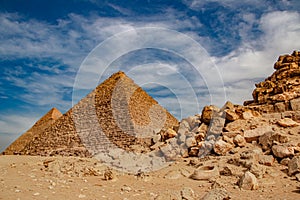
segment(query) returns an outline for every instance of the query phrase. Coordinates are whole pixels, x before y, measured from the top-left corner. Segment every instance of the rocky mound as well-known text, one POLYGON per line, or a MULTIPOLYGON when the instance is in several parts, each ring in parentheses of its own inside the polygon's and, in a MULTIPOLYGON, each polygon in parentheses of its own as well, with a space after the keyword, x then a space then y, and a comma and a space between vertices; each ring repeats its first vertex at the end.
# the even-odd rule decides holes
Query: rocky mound
POLYGON ((221 108, 212 105, 203 107, 201 115, 192 116, 182 120, 177 132, 169 129, 158 134, 153 140, 157 143, 151 147, 154 149, 157 147, 168 160, 175 160, 179 157, 192 157, 203 158, 202 163, 204 165, 197 168, 190 178, 197 180, 208 180, 213 177, 217 177, 221 174, 230 174, 234 173, 228 167, 233 168, 237 171, 244 172, 240 176, 238 184, 239 187, 247 190, 255 190, 259 187, 257 179, 262 179, 266 174, 266 166, 270 166, 279 165, 286 170, 287 175, 291 176, 296 175, 300 182, 300 117, 299 113, 300 105, 300 84, 298 84, 300 77, 299 54, 296 50, 292 55, 280 56, 275 65, 276 72, 263 82, 255 85, 257 86, 253 93, 254 100, 245 102, 246 106, 232 104, 228 102, 221 108), (228 166, 225 170, 224 165, 222 170, 216 168, 216 164, 211 163, 205 166, 205 162, 210 155, 217 156, 222 156, 219 160, 225 159, 228 166), (172 146, 172 151, 169 151, 168 146, 172 146))
POLYGON ((35 123, 28 131, 23 134, 6 149, 6 150, 2 153, 7 155, 20 154, 24 153, 24 149, 28 143, 29 143, 39 137, 40 137, 40 135, 44 130, 50 126, 58 119, 62 116, 61 112, 55 108, 53 108, 35 123))
POLYGON ((299 110, 298 106, 300 101, 299 96, 300 98, 300 54, 298 51, 294 51, 291 55, 285 55, 279 56, 278 61, 274 65, 275 72, 269 77, 264 81, 257 84, 252 94, 253 100, 249 101, 245 101, 244 105, 254 106, 258 106, 261 111, 266 112, 282 112, 290 110, 294 111, 299 110))
MULTIPOLYGON (((139 151, 148 151, 151 144, 151 135, 158 132, 162 129, 171 128, 178 125, 178 121, 143 90, 139 87, 128 77, 122 71, 114 74, 84 98, 76 105, 52 124, 44 129, 38 129, 40 133, 29 142, 25 142, 21 139, 29 134, 22 135, 15 143, 22 143, 23 147, 13 151, 16 153, 30 155, 70 155, 86 157, 92 155, 100 150, 108 150, 110 146, 117 146, 123 149, 139 151)), ((6 149, 5 153, 10 152, 6 149)))

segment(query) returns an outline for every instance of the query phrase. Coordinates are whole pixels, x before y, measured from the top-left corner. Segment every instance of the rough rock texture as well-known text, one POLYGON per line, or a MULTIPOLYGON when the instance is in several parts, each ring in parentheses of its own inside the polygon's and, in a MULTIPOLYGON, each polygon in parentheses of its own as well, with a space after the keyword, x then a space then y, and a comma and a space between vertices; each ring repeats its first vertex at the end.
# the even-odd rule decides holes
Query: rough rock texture
POLYGON ((15 154, 24 154, 24 149, 28 143, 37 138, 41 136, 40 135, 44 130, 50 126, 58 119, 62 116, 61 112, 55 108, 53 108, 35 123, 28 131, 23 134, 8 147, 8 148, 2 153, 6 155, 15 154))
POLYGON ((178 121, 167 111, 163 108, 141 88, 136 85, 133 81, 122 72, 119 72, 114 74, 100 85, 54 123, 41 132, 38 137, 26 144, 25 148, 19 153, 33 155, 70 155, 86 157, 103 150, 108 149, 112 146, 117 146, 122 149, 142 151, 149 151, 151 144, 151 137, 162 129, 172 128, 178 125, 178 121), (131 147, 138 144, 139 148, 132 149, 131 147))
POLYGON ((239 186, 241 189, 250 190, 254 190, 258 189, 258 182, 255 176, 255 175, 248 171, 241 177, 241 179, 239 181, 239 186))
POLYGON ((259 104, 259 110, 266 112, 283 112, 288 110, 292 110, 294 111, 299 110, 300 106, 299 105, 300 101, 296 98, 300 97, 300 70, 299 66, 300 62, 300 54, 298 51, 294 51, 291 55, 285 55, 279 56, 278 60, 274 65, 275 72, 269 77, 264 81, 257 84, 252 94, 254 101, 246 101, 243 105, 258 106, 259 104))

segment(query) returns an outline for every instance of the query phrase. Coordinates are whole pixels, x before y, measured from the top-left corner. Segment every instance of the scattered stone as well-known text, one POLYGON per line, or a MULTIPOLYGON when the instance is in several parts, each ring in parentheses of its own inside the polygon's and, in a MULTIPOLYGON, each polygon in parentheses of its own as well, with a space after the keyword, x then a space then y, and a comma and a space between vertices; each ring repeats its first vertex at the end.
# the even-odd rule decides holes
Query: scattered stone
POLYGON ((294 148, 292 147, 290 147, 286 145, 275 145, 273 146, 272 147, 272 151, 274 155, 275 156, 279 158, 283 158, 293 156, 294 154, 294 148))
POLYGON ((193 174, 191 174, 189 178, 193 179, 194 180, 208 180, 213 179, 219 176, 219 171, 217 167, 215 166, 201 166, 194 170, 193 174))
POLYGON ((239 115, 238 114, 237 115, 235 111, 228 109, 226 109, 225 112, 225 116, 226 120, 230 121, 234 121, 239 119, 239 115))
POLYGON ((272 166, 274 164, 275 160, 275 158, 271 155, 259 155, 258 158, 258 162, 263 165, 270 166, 272 166))
POLYGON ((249 169, 251 173, 253 173, 256 177, 256 178, 260 179, 263 178, 264 175, 266 171, 266 168, 262 165, 255 163, 253 163, 250 168, 251 169, 249 169))
POLYGON ((291 176, 295 174, 300 172, 300 156, 296 156, 292 158, 293 159, 289 161, 288 166, 288 175, 291 176))
POLYGON ((160 134, 161 135, 161 139, 162 141, 166 141, 168 139, 173 138, 177 136, 177 131, 176 133, 173 129, 169 128, 168 129, 164 131, 162 130, 160 134))
POLYGON ((292 99, 290 102, 291 107, 293 111, 299 111, 300 109, 300 98, 295 98, 297 99, 292 99))
POLYGON ((222 137, 223 141, 224 141, 232 145, 234 145, 234 143, 233 138, 227 137, 228 136, 224 136, 222 137))
POLYGON ((189 156, 192 157, 197 157, 199 153, 199 147, 191 147, 189 152, 189 156))
POLYGON ((105 181, 110 180, 116 179, 115 178, 115 176, 112 170, 111 169, 107 169, 104 173, 104 180, 107 180, 105 181))
POLYGON ((229 137, 230 138, 234 138, 236 136, 241 134, 242 133, 237 131, 235 132, 222 132, 222 135, 225 136, 229 137))
POLYGON ((208 129, 207 135, 212 135, 216 137, 218 137, 222 133, 225 123, 225 118, 221 117, 216 117, 212 118, 210 125, 208 129))
POLYGON ((273 131, 271 126, 263 126, 256 128, 252 130, 246 130, 244 133, 244 137, 246 141, 250 143, 254 141, 258 141, 259 137, 263 135, 268 132, 272 132, 273 131))
POLYGON ((242 113, 242 117, 244 120, 248 120, 254 117, 252 113, 253 112, 249 110, 247 111, 246 111, 242 113))
POLYGON ((287 127, 292 127, 299 126, 299 123, 296 122, 290 118, 286 118, 282 119, 277 122, 278 124, 279 125, 286 128, 287 127))
POLYGON ((202 200, 227 200, 231 199, 227 191, 223 188, 215 188, 211 190, 200 199, 202 200))
POLYGON ((242 147, 246 146, 246 141, 244 137, 240 135, 236 135, 233 140, 234 144, 235 144, 240 147, 242 147))
POLYGON ((197 142, 195 138, 196 137, 188 137, 185 142, 185 143, 188 149, 189 148, 195 146, 197 146, 198 143, 197 142))
POLYGON ((259 138, 259 143, 262 147, 263 150, 269 150, 272 146, 274 142, 283 143, 289 142, 288 141, 288 137, 283 135, 279 133, 269 132, 266 133, 260 137, 259 138))
POLYGON ((232 145, 222 140, 218 140, 218 142, 217 140, 214 146, 214 152, 218 154, 219 155, 224 155, 232 149, 233 147, 232 145))
POLYGON ((226 166, 220 171, 220 175, 227 176, 232 176, 233 173, 232 172, 230 168, 226 166))
POLYGON ((288 166, 289 163, 291 159, 287 157, 288 158, 283 158, 280 162, 281 165, 288 166))
POLYGON ((166 144, 163 142, 158 142, 153 145, 151 146, 150 147, 151 150, 157 150, 161 148, 159 147, 161 147, 166 144))
POLYGON ((257 179, 254 174, 250 173, 252 172, 247 171, 240 179, 238 184, 241 189, 248 190, 254 190, 258 189, 258 183, 257 179))
POLYGON ((202 116, 196 115, 195 116, 191 116, 185 119, 188 123, 190 127, 190 130, 192 130, 199 127, 199 126, 201 122, 200 117, 202 116))
POLYGON ((211 120, 213 117, 214 115, 215 117, 216 113, 218 113, 220 109, 217 107, 213 105, 209 105, 211 106, 205 106, 202 111, 201 120, 203 122, 207 124, 209 124, 211 120))
POLYGON ((296 178, 299 183, 300 181, 300 173, 299 173, 295 175, 296 178))
POLYGON ((196 196, 192 188, 186 187, 185 187, 181 190, 180 194, 181 192, 181 196, 183 200, 195 200, 196 198, 196 196))
POLYGON ((161 142, 162 137, 161 134, 155 134, 152 138, 152 142, 155 144, 159 142, 161 142))
POLYGON ((130 192, 132 190, 131 187, 130 187, 126 185, 124 185, 121 189, 121 191, 126 192, 130 192))

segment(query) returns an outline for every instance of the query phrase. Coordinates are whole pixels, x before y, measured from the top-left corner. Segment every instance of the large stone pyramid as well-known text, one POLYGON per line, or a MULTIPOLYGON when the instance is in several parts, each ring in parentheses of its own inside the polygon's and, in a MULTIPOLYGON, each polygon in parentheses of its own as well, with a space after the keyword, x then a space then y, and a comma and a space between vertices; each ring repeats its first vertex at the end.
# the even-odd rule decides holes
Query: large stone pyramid
POLYGON ((151 137, 162 129, 171 128, 178 125, 178 121, 167 110, 163 108, 150 96, 141 88, 122 72, 117 72, 101 84, 84 98, 76 105, 57 120, 50 126, 40 133, 38 137, 26 144, 24 148, 18 153, 30 155, 69 155, 86 157, 95 154, 99 151, 105 150, 109 151, 110 146, 116 146, 125 150, 147 152, 151 144, 151 137))
POLYGON ((53 108, 35 123, 28 131, 23 134, 8 147, 3 153, 8 155, 13 154, 22 154, 26 145, 36 138, 38 138, 41 133, 47 128, 50 126, 58 119, 62 116, 61 112, 55 108, 53 108))

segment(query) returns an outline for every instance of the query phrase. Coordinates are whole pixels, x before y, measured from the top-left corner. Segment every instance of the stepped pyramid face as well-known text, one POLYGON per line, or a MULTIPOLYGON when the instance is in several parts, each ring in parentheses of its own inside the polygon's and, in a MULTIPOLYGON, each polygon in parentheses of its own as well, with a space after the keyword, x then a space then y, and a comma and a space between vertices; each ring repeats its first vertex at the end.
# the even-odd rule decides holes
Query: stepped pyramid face
POLYGON ((22 153, 33 155, 69 155, 87 157, 95 154, 100 151, 109 151, 109 147, 117 147, 126 150, 136 150, 137 145, 141 151, 148 151, 153 134, 158 132, 162 129, 171 128, 178 125, 178 121, 142 89, 138 86, 128 77, 122 71, 114 74, 100 85, 54 123, 40 134, 40 137, 32 141, 27 145, 22 153))
POLYGON ((3 153, 8 155, 11 154, 20 154, 24 153, 24 149, 28 143, 29 143, 36 138, 39 137, 39 134, 44 131, 47 127, 51 126, 54 122, 62 116, 61 112, 55 108, 53 108, 35 123, 28 131, 23 134, 8 147, 3 153))

